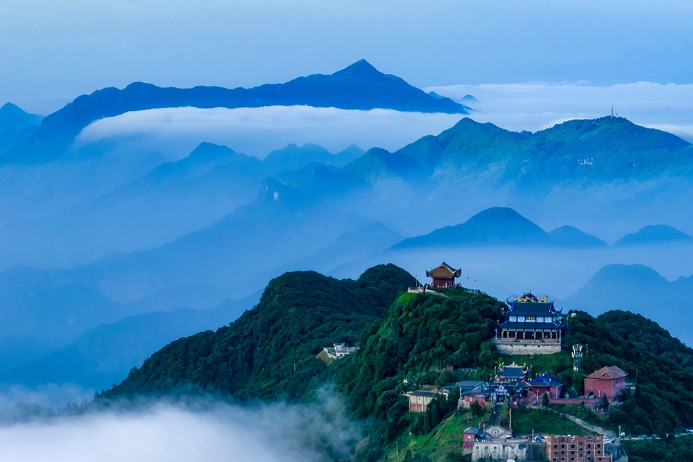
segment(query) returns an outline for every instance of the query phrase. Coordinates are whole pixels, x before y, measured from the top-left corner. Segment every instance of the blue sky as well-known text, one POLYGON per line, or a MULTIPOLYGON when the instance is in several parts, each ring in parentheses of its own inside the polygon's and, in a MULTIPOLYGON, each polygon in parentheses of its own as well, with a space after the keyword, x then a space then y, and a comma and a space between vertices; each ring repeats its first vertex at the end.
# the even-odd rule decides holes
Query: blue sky
POLYGON ((11 101, 30 111, 48 114, 79 95, 107 86, 122 87, 135 80, 182 87, 198 85, 249 86, 269 82, 280 82, 309 73, 331 73, 363 57, 383 71, 397 75, 420 87, 460 84, 543 82, 587 82, 598 85, 644 81, 663 83, 693 83, 693 1, 488 1, 443 0, 438 2, 373 0, 334 1, 330 0, 220 1, 104 0, 97 2, 82 0, 3 0, 0 13, 0 102, 11 101))

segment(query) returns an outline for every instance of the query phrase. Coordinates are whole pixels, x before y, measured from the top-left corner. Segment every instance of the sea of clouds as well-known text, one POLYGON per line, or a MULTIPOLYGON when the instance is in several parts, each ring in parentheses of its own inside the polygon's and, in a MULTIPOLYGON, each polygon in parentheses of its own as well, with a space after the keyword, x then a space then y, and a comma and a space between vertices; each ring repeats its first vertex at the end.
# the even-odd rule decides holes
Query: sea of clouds
POLYGON ((78 137, 77 145, 86 145, 105 140, 128 140, 146 144, 173 157, 183 157, 202 141, 225 145, 239 152, 262 158, 270 152, 284 147, 291 143, 301 145, 308 143, 318 144, 333 152, 338 152, 353 144, 365 149, 376 146, 390 150, 394 150, 428 134, 440 132, 454 125, 463 116, 458 114, 429 114, 397 111, 388 109, 350 110, 304 106, 270 106, 257 108, 222 108, 204 109, 189 107, 154 109, 130 112, 114 117, 99 120, 86 127, 78 137))
POLYGON ((49 460, 57 462, 123 462, 145 462, 158 461, 181 462, 197 461, 214 462, 228 461, 285 462, 305 462, 348 459, 356 444, 363 436, 361 425, 350 419, 343 412, 344 405, 331 391, 323 392, 314 404, 302 405, 279 402, 249 405, 231 404, 209 398, 118 403, 107 406, 94 406, 86 410, 15 422, 0 423, 0 461, 42 462, 49 460))
MULTIPOLYGON (((77 147, 107 141, 129 142, 164 153, 173 158, 183 157, 203 141, 225 145, 237 151, 262 158, 271 151, 292 144, 316 143, 335 153, 354 143, 364 149, 379 147, 392 151, 400 148, 426 135, 437 134, 454 125, 463 115, 404 112, 389 109, 355 110, 301 106, 270 106, 257 108, 223 108, 203 109, 190 107, 154 109, 131 112, 97 121, 86 127, 78 137, 77 147)), ((489 122, 512 131, 538 131, 568 120, 601 117, 612 114, 622 116, 638 124, 671 132, 689 141, 693 141, 693 85, 665 84, 639 82, 606 86, 596 86, 585 83, 529 83, 434 86, 425 89, 461 102, 473 109, 469 116, 478 122, 489 122)))

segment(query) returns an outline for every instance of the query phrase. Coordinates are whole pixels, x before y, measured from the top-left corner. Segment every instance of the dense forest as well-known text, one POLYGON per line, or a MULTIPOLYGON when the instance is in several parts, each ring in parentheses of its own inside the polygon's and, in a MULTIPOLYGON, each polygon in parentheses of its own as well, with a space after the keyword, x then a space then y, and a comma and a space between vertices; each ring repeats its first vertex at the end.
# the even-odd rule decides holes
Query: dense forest
POLYGON ((178 340, 151 356, 140 368, 133 369, 124 383, 102 393, 100 399, 143 394, 168 394, 192 390, 221 393, 240 399, 310 401, 322 385, 330 383, 346 398, 352 416, 368 423, 368 437, 349 457, 361 460, 381 460, 390 446, 406 441, 406 435, 427 435, 452 417, 458 422, 470 422, 484 417, 484 409, 456 410, 455 400, 435 399, 424 414, 410 414, 404 393, 424 385, 449 385, 463 379, 490 379, 499 361, 522 361, 532 366, 531 377, 546 373, 559 375, 569 390, 581 395, 584 375, 604 366, 615 365, 626 371, 633 387, 605 412, 598 414, 581 407, 574 412, 607 428, 620 427, 629 434, 667 435, 693 424, 693 395, 688 385, 693 382, 693 351, 652 322, 639 315, 623 311, 611 311, 596 317, 581 311, 571 311, 566 318, 568 326, 561 354, 503 358, 499 355, 492 340, 503 304, 490 296, 463 288, 443 290, 439 293, 409 293, 404 290, 415 281, 411 275, 393 265, 381 265, 368 270, 357 280, 337 280, 312 272, 289 272, 271 281, 258 304, 228 326, 178 340), (360 345, 359 351, 337 361, 325 361, 319 352, 337 342, 360 345), (586 345, 581 371, 574 371, 569 351, 572 344, 586 345))

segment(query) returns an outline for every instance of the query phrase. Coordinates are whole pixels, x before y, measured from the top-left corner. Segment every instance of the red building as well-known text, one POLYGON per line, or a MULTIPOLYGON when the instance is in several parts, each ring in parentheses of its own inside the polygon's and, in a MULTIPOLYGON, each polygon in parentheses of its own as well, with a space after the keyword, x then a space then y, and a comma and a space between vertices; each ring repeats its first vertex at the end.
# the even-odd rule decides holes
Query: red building
POLYGON ((426 276, 433 279, 432 287, 436 288, 452 288, 456 286, 455 282, 455 278, 461 276, 461 269, 455 269, 444 262, 440 265, 430 271, 426 270, 426 276))
POLYGON ((463 448, 466 450, 470 450, 473 448, 475 440, 480 430, 476 427, 470 427, 464 430, 463 439, 463 448))
POLYGON ((468 395, 463 397, 463 399, 458 407, 461 407, 465 409, 469 409, 472 403, 477 402, 483 409, 486 405, 486 399, 484 395, 479 394, 477 395, 468 395))
POLYGON ((609 401, 613 401, 616 397, 620 395, 625 386, 625 378, 628 374, 616 366, 606 366, 588 375, 584 379, 584 392, 585 396, 593 395, 598 398, 606 396, 609 401))

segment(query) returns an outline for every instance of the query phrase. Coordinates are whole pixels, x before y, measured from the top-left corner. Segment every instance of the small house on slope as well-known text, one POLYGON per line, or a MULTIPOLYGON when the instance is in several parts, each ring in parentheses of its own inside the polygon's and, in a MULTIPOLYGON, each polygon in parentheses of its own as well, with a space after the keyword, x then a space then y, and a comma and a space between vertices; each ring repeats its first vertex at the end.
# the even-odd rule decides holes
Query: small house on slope
POLYGON ((417 390, 417 391, 408 392, 406 395, 409 400, 409 412, 425 412, 428 406, 433 399, 438 393, 434 391, 417 390))
POLYGON ((547 393, 550 398, 556 399, 562 397, 563 388, 563 384, 559 377, 547 374, 544 374, 530 381, 528 391, 528 395, 536 398, 538 403, 540 402, 542 396, 547 393))
POLYGON ((616 366, 606 366, 584 377, 584 392, 586 396, 592 395, 598 398, 606 396, 609 401, 613 401, 616 397, 620 395, 625 386, 625 378, 628 374, 616 366))

